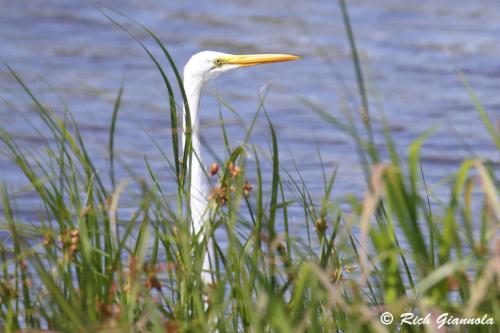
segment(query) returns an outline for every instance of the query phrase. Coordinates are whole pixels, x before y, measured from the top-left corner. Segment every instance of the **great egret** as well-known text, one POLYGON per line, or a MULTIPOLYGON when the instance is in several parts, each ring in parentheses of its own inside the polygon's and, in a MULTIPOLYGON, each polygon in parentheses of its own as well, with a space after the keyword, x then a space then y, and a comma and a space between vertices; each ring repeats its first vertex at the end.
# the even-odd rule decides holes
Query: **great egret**
MULTIPOLYGON (((209 186, 205 170, 205 166, 201 157, 201 148, 199 134, 199 109, 201 93, 202 89, 207 82, 223 73, 237 68, 263 64, 296 60, 298 56, 283 54, 265 54, 243 55, 234 55, 211 51, 204 51, 193 55, 184 67, 184 87, 189 107, 191 123, 192 162, 190 172, 191 176, 190 189, 190 194, 191 230, 195 235, 199 234, 204 225, 209 215, 208 201, 209 191, 209 186)), ((207 284, 213 283, 212 274, 210 273, 211 249, 211 243, 208 239, 207 246, 207 253, 203 260, 202 280, 207 284)), ((185 121, 185 107, 184 109, 184 118, 182 140, 184 148, 186 137, 187 125, 185 121)))

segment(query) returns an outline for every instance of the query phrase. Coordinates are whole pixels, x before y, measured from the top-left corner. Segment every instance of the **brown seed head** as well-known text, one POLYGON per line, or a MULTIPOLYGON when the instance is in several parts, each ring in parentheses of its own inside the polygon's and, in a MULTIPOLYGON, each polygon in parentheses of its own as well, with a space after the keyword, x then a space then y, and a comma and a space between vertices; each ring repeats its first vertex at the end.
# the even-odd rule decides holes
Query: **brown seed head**
POLYGON ((236 166, 231 162, 229 165, 229 170, 230 174, 233 179, 237 177, 241 171, 241 169, 237 166, 236 166))
POLYGON ((161 291, 162 287, 162 285, 160 281, 156 276, 157 275, 151 275, 146 279, 145 283, 145 287, 149 289, 156 289, 157 291, 161 291))
POLYGON ((209 170, 209 174, 212 176, 216 175, 218 173, 219 169, 219 165, 216 163, 212 163, 209 170))
POLYGON ((220 205, 224 205, 227 201, 227 191, 225 186, 224 185, 220 185, 215 187, 209 197, 209 200, 213 200, 216 203, 220 205))
POLYGON ((250 193, 253 188, 253 186, 249 183, 248 179, 247 181, 245 181, 243 188, 243 194, 248 197, 250 193))
POLYGON ((325 217, 319 217, 315 223, 315 227, 318 232, 323 233, 325 232, 328 227, 328 225, 325 217))

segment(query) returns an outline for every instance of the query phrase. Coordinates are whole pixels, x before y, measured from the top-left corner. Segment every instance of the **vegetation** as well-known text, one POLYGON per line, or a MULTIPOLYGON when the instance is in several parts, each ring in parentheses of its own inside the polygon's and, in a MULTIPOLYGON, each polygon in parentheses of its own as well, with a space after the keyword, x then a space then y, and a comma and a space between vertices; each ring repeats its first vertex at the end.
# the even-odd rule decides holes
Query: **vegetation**
MULTIPOLYGON (((0 329, 5 332, 48 330, 58 332, 391 332, 435 331, 435 326, 398 324, 400 314, 410 312, 424 316, 429 313, 434 323, 442 312, 457 318, 486 316, 497 320, 496 325, 448 325, 448 331, 497 332, 500 313, 500 250, 498 236, 500 205, 498 198, 499 182, 493 170, 494 164, 477 158, 466 159, 449 180, 450 191, 447 200, 437 201, 429 195, 419 158, 422 145, 431 132, 427 132, 415 140, 404 156, 398 154, 386 120, 385 141, 375 144, 359 57, 353 56, 363 108, 344 122, 309 102, 304 101, 312 110, 352 137, 366 174, 368 192, 347 198, 333 198, 336 172, 323 169, 324 191, 322 199, 313 198, 297 169, 295 175, 280 165, 278 140, 270 120, 269 127, 272 137, 269 154, 263 153, 251 144, 252 123, 248 128, 245 142, 237 147, 227 146, 227 155, 218 166, 213 166, 211 180, 217 179, 212 196, 211 225, 204 231, 213 241, 216 260, 214 274, 217 284, 205 286, 199 277, 206 246, 201 235, 191 235, 186 209, 189 198, 189 165, 193 158, 188 137, 185 147, 179 147, 179 105, 174 92, 182 89, 181 78, 167 50, 153 33, 145 29, 161 50, 174 74, 172 79, 167 76, 167 70, 146 46, 141 44, 162 77, 170 100, 172 156, 164 156, 175 178, 175 193, 168 193, 146 158, 149 179, 136 179, 141 195, 135 198, 134 213, 126 217, 118 210, 120 198, 126 190, 124 183, 115 179, 113 138, 123 90, 119 91, 112 116, 109 145, 110 169, 109 183, 96 169, 71 113, 60 116, 41 103, 20 76, 6 65, 13 77, 26 92, 50 136, 43 155, 33 153, 18 144, 4 127, 0 132, 0 150, 14 161, 30 182, 42 207, 39 222, 31 224, 15 216, 7 185, 1 187, 3 216, 0 220, 0 329), (301 223, 308 236, 298 240, 289 233, 291 205, 303 207, 303 216, 292 216, 301 223), (381 324, 380 313, 391 312, 396 319, 388 327, 381 324), (262 163, 272 164, 271 182, 264 182, 262 163), (359 117, 364 125, 362 132, 354 124, 359 117), (382 161, 381 151, 389 152, 389 161, 382 161), (255 158, 247 161, 245 152, 251 152, 255 158)), ((469 93, 481 118, 500 153, 500 136, 467 83, 464 90, 469 93)), ((345 5, 340 1, 353 55, 357 52, 345 5)), ((261 107, 254 117, 266 115, 261 107)))

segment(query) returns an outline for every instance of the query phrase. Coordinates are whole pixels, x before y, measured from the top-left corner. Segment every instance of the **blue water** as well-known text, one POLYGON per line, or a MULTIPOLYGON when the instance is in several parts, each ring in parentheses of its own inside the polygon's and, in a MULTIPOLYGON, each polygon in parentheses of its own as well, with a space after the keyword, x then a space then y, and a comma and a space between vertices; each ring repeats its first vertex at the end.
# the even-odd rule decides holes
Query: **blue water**
MULTIPOLYGON (((265 105, 278 133, 281 163, 291 171, 295 160, 313 195, 321 195, 323 179, 318 150, 328 171, 338 166, 337 180, 333 194, 336 199, 351 191, 361 196, 365 188, 361 166, 350 139, 311 111, 299 98, 307 98, 343 120, 345 108, 358 109, 355 78, 339 9, 335 1, 288 0, 222 1, 116 1, 104 2, 145 25, 157 33, 181 67, 193 53, 206 49, 235 53, 277 52, 302 55, 304 60, 235 71, 210 84, 203 98, 201 118, 204 138, 219 155, 224 152, 217 110, 222 109, 231 143, 235 147, 245 134, 238 118, 219 103, 216 95, 235 108, 247 124, 259 106, 258 93, 265 85, 272 84, 265 105)), ((499 157, 457 74, 462 71, 496 124, 500 124, 500 1, 457 2, 450 0, 424 1, 349 1, 351 17, 367 79, 377 142, 383 143, 380 121, 381 110, 389 120, 398 149, 403 155, 408 145, 429 127, 435 126, 438 131, 426 142, 422 155, 424 172, 429 183, 435 184, 455 170, 465 156, 482 156, 498 162, 499 157)), ((41 100, 58 112, 62 112, 65 102, 75 116, 97 168, 105 174, 108 162, 106 147, 113 103, 122 80, 125 87, 123 105, 117 125, 116 147, 118 159, 118 179, 128 178, 127 167, 140 175, 146 175, 145 155, 168 187, 170 171, 152 140, 159 142, 168 152, 170 143, 168 105, 160 75, 138 43, 115 27, 89 2, 55 0, 35 1, 0 0, 0 57, 21 75, 41 100)), ((43 142, 21 114, 39 125, 27 98, 4 67, 0 65, 0 122, 27 148, 37 152, 43 142)), ((36 213, 35 196, 25 188, 27 182, 17 168, 4 156, 0 156, 0 181, 7 182, 14 192, 20 192, 17 206, 28 216, 36 213)), ((260 116, 252 141, 264 151, 268 151, 270 134, 265 118, 260 116)), ((144 32, 126 18, 125 23, 139 39, 160 53, 144 32)), ((445 198, 449 186, 434 185, 433 191, 445 198)), ((206 155, 207 165, 214 160, 206 155)))

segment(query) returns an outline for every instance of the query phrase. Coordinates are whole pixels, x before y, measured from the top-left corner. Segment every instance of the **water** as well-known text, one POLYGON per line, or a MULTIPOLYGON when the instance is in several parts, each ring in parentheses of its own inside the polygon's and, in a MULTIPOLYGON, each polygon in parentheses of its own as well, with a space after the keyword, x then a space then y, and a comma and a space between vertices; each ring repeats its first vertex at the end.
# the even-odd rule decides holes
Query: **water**
MULTIPOLYGON (((271 90, 266 100, 266 108, 277 130, 281 151, 280 160, 293 171, 292 154, 313 193, 320 195, 323 181, 317 150, 321 151, 323 162, 328 168, 339 167, 334 197, 351 192, 361 195, 365 187, 361 167, 349 138, 325 122, 300 102, 299 96, 308 98, 338 117, 344 104, 355 108, 356 87, 350 55, 336 1, 287 0, 223 1, 122 1, 105 1, 110 6, 145 24, 159 35, 179 65, 184 64, 192 53, 207 49, 236 53, 273 52, 298 54, 304 57, 302 61, 238 70, 224 76, 209 86, 202 102, 203 135, 217 153, 223 153, 221 132, 217 125, 219 105, 214 95, 219 94, 249 122, 259 104, 258 91, 271 81, 271 90)), ((500 2, 491 0, 458 3, 452 0, 426 1, 349 1, 351 17, 371 92, 377 140, 382 143, 377 107, 379 99, 386 116, 390 120, 398 149, 404 153, 407 146, 427 128, 437 126, 437 132, 427 141, 422 154, 424 172, 429 183, 434 184, 454 171, 465 156, 477 155, 498 161, 499 157, 459 78, 458 71, 463 72, 495 122, 500 122, 500 40, 500 2)), ((0 57, 21 75, 43 102, 60 111, 65 101, 78 121, 93 159, 100 170, 107 170, 106 146, 113 102, 122 80, 126 86, 123 105, 117 127, 116 148, 119 159, 118 179, 127 178, 124 163, 138 174, 146 175, 145 155, 166 183, 170 172, 151 138, 168 148, 170 142, 166 95, 160 76, 147 56, 135 41, 115 27, 88 2, 55 0, 35 1, 0 0, 0 57)), ((36 151, 42 143, 23 117, 13 109, 18 108, 36 122, 33 111, 27 108, 27 99, 3 66, 0 70, 0 96, 7 101, 0 109, 0 122, 18 138, 20 143, 36 151)), ((15 166, 0 155, 0 179, 16 190, 23 189, 27 182, 15 166)), ((244 136, 240 123, 230 111, 223 110, 232 144, 236 145, 244 136)), ((253 138, 256 145, 266 150, 269 143, 269 131, 264 117, 260 117, 253 138)), ((35 198, 33 194, 25 193, 18 198, 18 206, 29 217, 35 198)), ((149 46, 155 46, 140 29, 131 28, 149 46)), ((445 194, 449 187, 435 187, 437 193, 445 194)), ((207 164, 213 160, 207 156, 207 164)))

